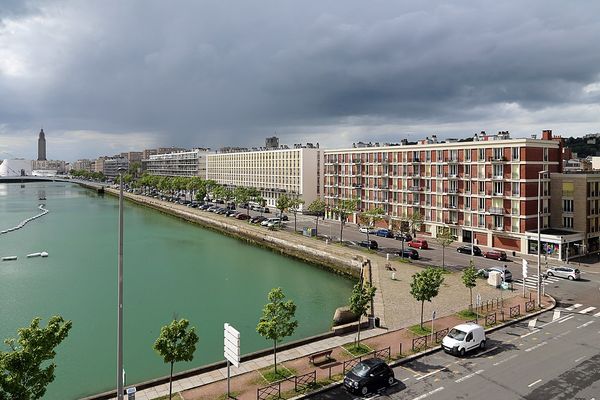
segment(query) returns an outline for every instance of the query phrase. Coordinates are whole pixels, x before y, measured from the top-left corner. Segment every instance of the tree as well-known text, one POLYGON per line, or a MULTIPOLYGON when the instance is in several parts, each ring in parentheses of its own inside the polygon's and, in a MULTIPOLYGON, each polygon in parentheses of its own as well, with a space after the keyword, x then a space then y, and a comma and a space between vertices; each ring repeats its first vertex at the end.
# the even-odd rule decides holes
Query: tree
POLYGON ((448 227, 442 227, 438 232, 437 237, 436 235, 436 240, 442 247, 442 268, 445 268, 445 248, 454 242, 454 237, 451 231, 448 227))
MULTIPOLYGON (((378 207, 366 211, 360 214, 359 217, 362 223, 368 226, 368 228, 372 228, 375 223, 383 219, 383 214, 386 212, 382 208, 378 207)), ((369 229, 367 229, 366 232, 367 241, 369 241, 369 229)))
POLYGON ((0 399, 10 399, 29 400, 38 399, 44 396, 47 385, 53 381, 56 364, 52 361, 56 355, 55 348, 67 337, 72 325, 72 321, 66 321, 60 316, 54 316, 49 319, 48 324, 45 328, 39 326, 40 318, 34 318, 29 327, 18 329, 18 339, 10 338, 3 342, 11 349, 7 351, 0 351, 0 399))
POLYGON ((359 281, 353 288, 351 296, 349 300, 349 305, 350 309, 354 314, 358 316, 358 329, 357 346, 360 347, 360 320, 362 316, 367 316, 367 311, 369 310, 370 304, 374 297, 376 289, 369 284, 362 285, 359 281))
POLYGON ((423 219, 419 211, 413 211, 413 213, 409 221, 410 228, 412 233, 413 237, 416 237, 416 232, 421 229, 420 228, 423 222, 423 219))
POLYGON ((296 232, 297 226, 297 214, 301 205, 305 203, 304 200, 301 199, 297 197, 290 199, 288 209, 293 213, 294 217, 294 232, 296 232))
POLYGON ((281 341, 284 337, 290 336, 298 325, 298 323, 295 319, 296 305, 290 300, 284 302, 285 296, 281 288, 273 288, 268 295, 269 302, 264 306, 262 315, 256 328, 257 332, 267 340, 272 340, 274 345, 273 350, 274 358, 275 372, 277 375, 277 343, 281 341))
POLYGON ((473 262, 474 261, 470 260, 469 267, 463 270, 462 279, 465 286, 469 289, 470 293, 470 309, 472 309, 473 302, 472 301, 472 288, 476 287, 476 282, 478 274, 476 269, 474 267, 473 262))
MULTIPOLYGON (((280 212, 280 219, 281 217, 282 219, 283 215, 284 211, 290 207, 292 199, 291 199, 285 194, 281 194, 283 195, 280 195, 276 202, 276 207, 280 212)), ((280 220, 280 224, 281 222, 281 218, 280 220)))
POLYGON ((239 186, 234 189, 233 195, 237 204, 237 205, 244 204, 246 205, 247 213, 249 215, 250 206, 247 204, 249 200, 249 192, 248 188, 240 186, 239 186))
POLYGON ((355 198, 356 199, 350 199, 342 200, 333 207, 333 211, 339 215, 340 221, 340 243, 343 243, 343 229, 345 225, 348 215, 354 212, 359 204, 360 200, 355 198))
POLYGON ((318 236, 318 223, 319 217, 324 215, 326 207, 326 203, 320 198, 316 198, 308 207, 308 211, 313 214, 316 215, 316 225, 315 230, 318 236))
POLYGON ((169 398, 170 400, 172 395, 172 383, 173 367, 175 362, 186 361, 192 361, 194 353, 196 349, 196 344, 199 338, 195 332, 195 328, 191 327, 188 331, 189 321, 185 319, 174 319, 170 324, 162 327, 159 336, 155 342, 153 348, 163 359, 165 363, 170 363, 169 398))
POLYGON ((424 301, 429 301, 438 295, 440 287, 444 280, 443 270, 430 267, 423 271, 412 275, 413 280, 410 285, 411 288, 410 293, 417 301, 421 301, 421 310, 420 327, 423 328, 423 317, 424 301))
POLYGON ((130 162, 128 170, 129 174, 130 174, 137 178, 139 170, 140 171, 142 167, 142 166, 141 162, 137 161, 135 161, 131 163, 130 162))

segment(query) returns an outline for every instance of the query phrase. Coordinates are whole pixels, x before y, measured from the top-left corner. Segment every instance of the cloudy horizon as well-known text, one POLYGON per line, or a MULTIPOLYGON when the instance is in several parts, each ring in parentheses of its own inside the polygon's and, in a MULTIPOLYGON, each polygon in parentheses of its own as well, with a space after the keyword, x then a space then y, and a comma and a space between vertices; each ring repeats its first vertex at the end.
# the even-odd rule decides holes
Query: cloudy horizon
POLYGON ((0 16, 0 158, 35 158, 40 127, 46 132, 48 158, 70 161, 163 146, 191 147, 262 146, 265 137, 277 135, 284 144, 314 142, 328 148, 351 146, 355 142, 398 142, 403 139, 415 140, 429 136, 464 138, 483 130, 492 133, 506 129, 515 137, 527 137, 548 128, 565 138, 600 132, 600 2, 583 0, 575 5, 562 1, 498 2, 487 0, 466 4, 460 1, 408 2, 341 0, 295 3, 277 0, 259 2, 223 1, 36 1, 2 0, 0 16))

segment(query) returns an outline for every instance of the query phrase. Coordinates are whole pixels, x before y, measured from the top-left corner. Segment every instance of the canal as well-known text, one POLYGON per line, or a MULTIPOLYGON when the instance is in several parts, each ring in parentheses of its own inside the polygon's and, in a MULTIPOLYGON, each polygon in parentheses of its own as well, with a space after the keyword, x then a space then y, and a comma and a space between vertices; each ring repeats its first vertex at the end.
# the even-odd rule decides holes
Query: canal
MULTIPOLYGON (((200 338, 193 362, 176 364, 175 369, 179 371, 222 360, 223 322, 229 322, 241 332, 242 353, 247 353, 272 346, 254 331, 268 292, 272 287, 282 287, 288 298, 296 301, 299 326, 290 341, 329 330, 335 308, 346 304, 351 291, 352 281, 321 269, 242 242, 149 209, 125 202, 124 276, 124 364, 128 384, 168 375, 168 367, 151 348, 161 328, 175 317, 190 319, 200 338)), ((50 212, 15 231, 0 235, 0 256, 18 256, 18 260, 0 262, 0 339, 15 337, 18 328, 28 325, 35 316, 41 317, 44 327, 50 316, 58 314, 74 322, 70 334, 57 351, 56 381, 49 385, 45 399, 72 399, 115 388, 116 365, 117 239, 118 200, 111 196, 101 197, 94 192, 69 183, 28 183, 22 184, 0 184, 0 231, 16 226, 23 220, 40 213, 38 206, 42 202, 50 212), (25 258, 28 253, 47 251, 49 258, 25 258)))

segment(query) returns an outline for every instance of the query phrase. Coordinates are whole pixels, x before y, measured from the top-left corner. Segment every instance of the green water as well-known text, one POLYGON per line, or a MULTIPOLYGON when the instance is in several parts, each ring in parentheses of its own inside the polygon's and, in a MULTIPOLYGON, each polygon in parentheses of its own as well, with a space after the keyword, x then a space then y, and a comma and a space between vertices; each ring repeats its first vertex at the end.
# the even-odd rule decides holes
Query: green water
MULTIPOLYGON (((296 302, 299 327, 291 340, 328 331, 335 308, 345 304, 352 288, 350 281, 320 269, 241 242, 142 207, 125 202, 124 279, 124 365, 129 384, 168 375, 168 367, 151 348, 161 326, 170 322, 174 315, 186 318, 197 328, 200 339, 193 362, 177 364, 175 368, 179 371, 222 360, 223 322, 229 322, 240 331, 243 354, 272 346, 254 331, 269 289, 279 286, 296 302)), ((0 231, 18 225, 20 221, 40 213, 38 195, 43 191, 47 199, 44 203, 50 212, 17 231, 0 235, 0 256, 18 256, 18 261, 0 262, 0 338, 15 337, 18 328, 29 324, 33 317, 41 316, 45 325, 49 316, 58 314, 74 322, 68 338, 58 347, 56 379, 49 387, 45 399, 71 399, 115 388, 116 372, 117 235, 118 201, 111 196, 100 197, 92 191, 68 183, 30 183, 23 186, 19 184, 0 184, 0 231), (49 258, 24 258, 27 253, 47 251, 49 258)))

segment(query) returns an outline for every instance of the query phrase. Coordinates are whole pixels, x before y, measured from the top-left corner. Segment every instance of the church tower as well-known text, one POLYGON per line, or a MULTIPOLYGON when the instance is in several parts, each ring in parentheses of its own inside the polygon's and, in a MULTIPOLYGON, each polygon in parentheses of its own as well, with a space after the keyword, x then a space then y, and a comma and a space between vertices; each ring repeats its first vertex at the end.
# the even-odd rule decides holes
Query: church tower
POLYGON ((38 156, 37 160, 40 161, 46 161, 46 144, 45 135, 43 129, 40 130, 38 141, 38 156))

